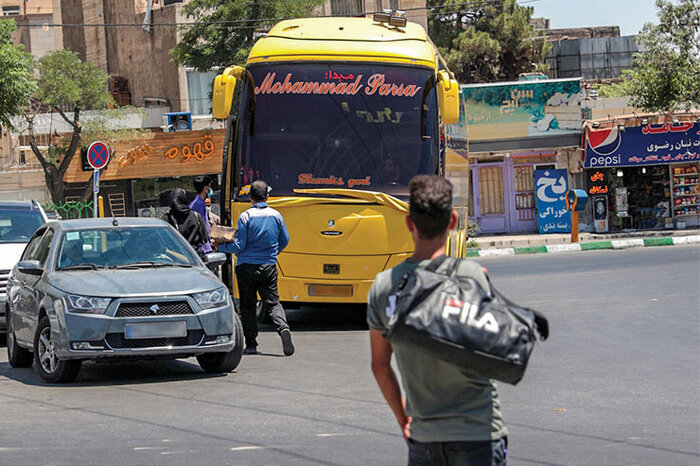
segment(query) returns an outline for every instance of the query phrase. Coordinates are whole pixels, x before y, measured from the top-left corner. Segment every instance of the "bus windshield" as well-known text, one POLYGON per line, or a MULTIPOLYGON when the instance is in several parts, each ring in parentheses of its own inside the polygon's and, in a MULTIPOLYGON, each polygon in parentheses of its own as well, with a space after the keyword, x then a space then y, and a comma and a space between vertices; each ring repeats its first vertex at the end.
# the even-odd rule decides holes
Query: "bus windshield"
POLYGON ((439 158, 438 113, 433 71, 423 68, 393 65, 338 63, 306 63, 253 66, 248 68, 247 82, 242 91, 237 149, 240 169, 239 195, 247 194, 245 187, 256 179, 264 179, 271 187, 273 196, 295 195, 294 189, 315 188, 345 188, 384 192, 403 198, 408 197, 408 182, 417 174, 439 173, 439 158))

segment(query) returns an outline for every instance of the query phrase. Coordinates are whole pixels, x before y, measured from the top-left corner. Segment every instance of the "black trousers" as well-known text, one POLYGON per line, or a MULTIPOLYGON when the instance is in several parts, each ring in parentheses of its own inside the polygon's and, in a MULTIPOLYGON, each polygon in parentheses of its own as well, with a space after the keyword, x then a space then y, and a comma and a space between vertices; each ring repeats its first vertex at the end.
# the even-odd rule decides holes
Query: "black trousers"
POLYGON ((487 441, 440 442, 421 443, 410 439, 408 443, 409 449, 408 466, 506 466, 507 446, 507 436, 497 440, 487 441))
POLYGON ((240 264, 235 267, 236 276, 240 299, 241 315, 246 347, 257 347, 257 338, 258 334, 256 310, 257 297, 259 293, 262 303, 263 315, 270 315, 278 333, 289 328, 286 319, 286 314, 280 303, 277 285, 277 275, 276 264, 240 264))

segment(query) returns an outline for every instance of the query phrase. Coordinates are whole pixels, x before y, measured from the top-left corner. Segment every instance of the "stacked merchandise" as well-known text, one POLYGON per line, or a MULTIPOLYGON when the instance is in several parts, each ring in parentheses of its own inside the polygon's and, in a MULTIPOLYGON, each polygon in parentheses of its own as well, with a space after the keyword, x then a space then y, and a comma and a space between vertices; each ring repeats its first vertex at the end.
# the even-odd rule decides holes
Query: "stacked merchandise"
POLYGON ((696 217, 700 212, 700 189, 698 163, 691 164, 677 165, 672 168, 673 213, 674 217, 696 217))

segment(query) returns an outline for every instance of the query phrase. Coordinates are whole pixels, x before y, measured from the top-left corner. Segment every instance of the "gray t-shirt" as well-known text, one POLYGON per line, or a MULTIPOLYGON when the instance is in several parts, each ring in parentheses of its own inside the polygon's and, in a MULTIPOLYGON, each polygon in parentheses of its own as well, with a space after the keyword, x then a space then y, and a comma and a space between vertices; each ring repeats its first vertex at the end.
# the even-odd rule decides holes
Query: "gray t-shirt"
MULTIPOLYGON (((406 398, 407 414, 413 418, 411 426, 411 438, 420 442, 473 441, 496 440, 508 434, 501 413, 497 390, 491 379, 469 377, 457 368, 424 353, 419 348, 393 347, 406 398)), ((395 293, 405 274, 416 267, 425 267, 430 261, 407 261, 378 274, 369 292, 367 317, 369 328, 384 332, 395 307, 395 293)), ((471 261, 462 261, 457 272, 459 276, 472 277, 486 290, 490 289, 486 277, 479 264, 471 261)), ((443 273, 448 265, 442 264, 438 271, 443 273)))

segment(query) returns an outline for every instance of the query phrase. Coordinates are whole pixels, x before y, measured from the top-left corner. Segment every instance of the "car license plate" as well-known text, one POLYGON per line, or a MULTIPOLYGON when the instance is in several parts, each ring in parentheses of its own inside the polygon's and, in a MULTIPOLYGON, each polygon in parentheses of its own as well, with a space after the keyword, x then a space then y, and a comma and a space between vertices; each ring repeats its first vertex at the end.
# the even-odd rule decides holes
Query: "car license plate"
POLYGON ((185 321, 177 321, 173 322, 160 322, 138 323, 133 323, 125 324, 125 339, 151 338, 178 337, 187 336, 187 329, 185 321))

